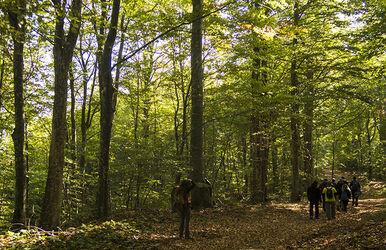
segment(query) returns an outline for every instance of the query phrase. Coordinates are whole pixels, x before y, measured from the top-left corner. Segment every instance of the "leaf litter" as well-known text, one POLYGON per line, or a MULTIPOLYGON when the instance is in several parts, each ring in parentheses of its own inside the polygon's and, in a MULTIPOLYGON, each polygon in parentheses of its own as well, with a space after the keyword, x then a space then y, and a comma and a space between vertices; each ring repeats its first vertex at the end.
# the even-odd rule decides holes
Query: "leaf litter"
POLYGON ((271 203, 263 205, 241 205, 228 207, 214 208, 192 212, 191 227, 191 233, 192 239, 179 239, 178 235, 179 217, 167 211, 146 211, 128 212, 117 215, 109 221, 97 224, 90 224, 60 232, 47 234, 43 231, 31 230, 13 234, 9 233, 0 237, 0 247, 12 249, 287 249, 304 248, 308 249, 341 248, 361 248, 386 249, 386 199, 361 199, 358 208, 350 205, 347 213, 337 211, 337 215, 335 220, 328 221, 322 210, 320 219, 308 219, 308 204, 304 202, 295 204, 287 203, 271 203))

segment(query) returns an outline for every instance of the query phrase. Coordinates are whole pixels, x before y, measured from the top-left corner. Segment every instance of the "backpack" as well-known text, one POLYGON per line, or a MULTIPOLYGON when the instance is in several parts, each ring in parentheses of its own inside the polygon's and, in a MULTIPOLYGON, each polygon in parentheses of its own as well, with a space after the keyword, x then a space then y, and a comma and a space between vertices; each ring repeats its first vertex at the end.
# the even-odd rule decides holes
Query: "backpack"
POLYGON ((352 183, 352 187, 351 188, 353 192, 355 192, 359 191, 359 183, 357 181, 353 181, 352 183))
POLYGON ((172 212, 179 211, 181 212, 185 208, 190 205, 190 195, 186 193, 183 187, 181 186, 177 186, 179 187, 175 187, 172 191, 171 198, 172 208, 172 212))
POLYGON ((171 196, 172 212, 174 212, 178 210, 181 210, 181 206, 185 205, 184 204, 184 201, 182 192, 182 188, 180 187, 175 187, 172 191, 171 196))
POLYGON ((333 192, 331 186, 330 188, 326 188, 327 190, 326 195, 328 199, 332 199, 333 197, 333 192))
POLYGON ((341 194, 341 200, 343 200, 344 201, 349 199, 347 194, 347 190, 343 190, 341 194))

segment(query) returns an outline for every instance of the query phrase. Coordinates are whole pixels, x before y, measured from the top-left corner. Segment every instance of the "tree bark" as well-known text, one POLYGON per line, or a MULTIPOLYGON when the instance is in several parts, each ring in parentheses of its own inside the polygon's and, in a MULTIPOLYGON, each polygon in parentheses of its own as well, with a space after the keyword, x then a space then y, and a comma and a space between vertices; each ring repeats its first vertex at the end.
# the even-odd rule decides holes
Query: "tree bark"
POLYGON ((15 205, 12 222, 15 224, 25 224, 26 212, 26 202, 27 204, 26 195, 27 191, 26 180, 26 169, 24 155, 24 78, 23 80, 24 72, 24 54, 23 56, 25 37, 25 23, 26 1, 21 0, 16 2, 16 6, 10 6, 8 15, 10 23, 13 29, 12 36, 14 48, 13 53, 14 90, 15 120, 15 125, 12 137, 14 143, 15 159, 15 205))
POLYGON ((3 101, 1 90, 3 86, 4 73, 5 69, 5 61, 3 58, 2 63, 0 74, 0 110, 2 106, 2 99, 3 101))
POLYGON ((305 120, 304 123, 304 167, 306 176, 307 186, 310 186, 313 181, 314 176, 313 153, 313 122, 314 100, 314 90, 312 82, 311 83, 312 77, 312 73, 308 78, 309 82, 307 88, 307 92, 305 96, 304 109, 305 120))
POLYGON ((75 101, 76 103, 75 94, 75 81, 72 69, 70 69, 70 78, 71 76, 70 83, 71 102, 70 115, 71 126, 70 147, 70 153, 73 166, 74 165, 75 165, 77 160, 76 157, 76 126, 75 107, 75 101))
MULTIPOLYGON (((366 127, 366 134, 368 150, 368 161, 367 159, 368 179, 370 179, 370 181, 373 177, 373 164, 372 160, 373 156, 372 151, 372 142, 376 132, 376 128, 374 128, 374 132, 372 132, 370 127, 371 117, 371 112, 369 111, 367 112, 366 127)), ((376 123, 375 120, 374 118, 374 123, 376 123)))
POLYGON ((113 99, 114 91, 113 80, 111 72, 111 62, 113 46, 116 38, 118 21, 120 4, 120 0, 114 0, 109 31, 103 46, 103 52, 100 58, 99 67, 100 101, 101 106, 100 125, 100 142, 99 165, 99 170, 98 191, 96 200, 97 206, 97 217, 105 219, 111 214, 110 188, 109 177, 109 158, 111 134, 114 110, 113 109, 113 99))
MULTIPOLYGON (((121 19, 120 27, 121 31, 121 35, 119 48, 118 53, 117 62, 121 61, 123 57, 123 53, 124 43, 126 38, 125 33, 127 29, 128 24, 126 22, 126 17, 123 15, 121 19)), ((116 72, 114 81, 115 93, 113 96, 113 109, 115 113, 117 102, 117 97, 119 85, 120 75, 122 64, 118 64, 116 67, 116 72)))
POLYGON ((256 116, 252 114, 251 118, 250 139, 250 159, 251 165, 250 188, 250 202, 253 204, 257 204, 259 200, 258 195, 258 177, 259 157, 259 153, 258 146, 259 142, 258 139, 258 135, 257 135, 259 130, 258 126, 258 122, 256 116))
POLYGON ((272 169, 273 181, 273 192, 274 194, 278 193, 279 187, 278 189, 279 185, 278 166, 278 147, 276 144, 276 137, 274 136, 272 136, 271 147, 272 169))
MULTIPOLYGON (((76 100, 75 97, 75 81, 74 77, 73 66, 70 66, 69 72, 70 94, 71 105, 70 108, 70 122, 71 126, 69 140, 68 144, 69 156, 70 161, 67 164, 68 170, 68 175, 67 182, 65 182, 65 187, 67 187, 67 201, 63 205, 65 210, 65 205, 67 202, 67 210, 66 212, 68 220, 71 220, 72 212, 77 210, 75 206, 80 205, 73 199, 76 199, 76 193, 73 187, 73 181, 77 167, 76 141, 76 128, 75 105, 76 100)), ((64 198, 66 201, 66 193, 64 198)))
POLYGON ((251 84, 252 103, 251 126, 250 134, 251 160, 252 173, 251 180, 251 202, 254 203, 265 202, 267 193, 266 188, 268 165, 268 156, 269 150, 268 137, 266 132, 267 128, 267 121, 263 119, 262 108, 257 99, 264 97, 260 96, 259 90, 261 86, 267 84, 267 73, 265 69, 267 66, 267 61, 259 59, 260 48, 256 45, 254 48, 255 56, 253 63, 252 81, 251 84))
MULTIPOLYGON (((291 85, 293 89, 291 93, 294 99, 292 105, 291 104, 292 116, 290 122, 292 134, 291 144, 292 160, 292 180, 291 201, 294 202, 300 201, 300 182, 299 169, 300 147, 300 142, 299 121, 298 117, 299 115, 298 92, 299 82, 298 84, 297 67, 297 61, 295 53, 292 60, 290 72, 291 78, 291 85)), ((297 2, 295 2, 294 11, 294 25, 297 26, 300 16, 297 2)), ((293 40, 293 45, 295 48, 297 44, 297 40, 296 36, 293 40)))
MULTIPOLYGON (((382 149, 381 148, 381 153, 382 151, 383 155, 386 155, 386 97, 384 97, 381 101, 378 112, 379 116, 379 137, 382 149)), ((380 163, 384 165, 382 166, 386 166, 386 157, 383 157, 382 163, 380 163)), ((382 177, 382 172, 386 172, 385 168, 383 168, 383 170, 381 171, 381 175, 382 177)))
MULTIPOLYGON (((190 159, 190 164, 192 168, 192 174, 191 174, 193 181, 197 184, 204 183, 204 179, 203 172, 204 168, 203 159, 203 77, 202 54, 202 21, 201 17, 203 12, 203 0, 192 0, 193 8, 192 16, 193 20, 192 26, 191 49, 191 91, 192 89, 191 98, 191 118, 190 159)), ((203 185, 197 185, 192 191, 192 204, 194 208, 205 208, 211 206, 211 197, 209 188, 203 185)))
POLYGON ((65 23, 65 3, 59 0, 53 0, 56 14, 55 21, 54 58, 55 85, 54 90, 54 103, 52 123, 52 131, 49 158, 49 165, 41 216, 40 224, 45 229, 56 229, 59 224, 62 198, 62 188, 64 161, 64 156, 66 137, 66 115, 67 93, 67 85, 69 69, 77 38, 79 33, 82 2, 81 0, 73 0, 71 4, 70 17, 70 26, 66 37, 64 29, 65 23))

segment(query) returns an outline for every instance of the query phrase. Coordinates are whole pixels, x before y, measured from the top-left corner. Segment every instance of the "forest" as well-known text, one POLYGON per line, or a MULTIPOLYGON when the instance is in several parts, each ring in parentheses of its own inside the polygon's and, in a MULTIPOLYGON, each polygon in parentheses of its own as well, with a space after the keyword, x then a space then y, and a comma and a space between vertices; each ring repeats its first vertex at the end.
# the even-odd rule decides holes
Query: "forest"
POLYGON ((330 239, 311 242, 311 232, 315 230, 330 236, 327 226, 322 223, 309 225, 307 214, 307 188, 316 180, 358 176, 363 188, 362 205, 349 211, 353 216, 340 217, 338 230, 342 234, 346 222, 352 225, 348 248, 385 246, 386 148, 386 2, 382 0, 73 0, 0 0, 0 170, 0 247, 36 247, 82 249, 163 248, 219 249, 301 247, 342 247, 330 239), (191 231, 195 241, 184 242, 177 239, 178 219, 170 214, 170 198, 172 189, 186 179, 194 180, 195 186, 191 192, 192 214, 191 231), (262 239, 242 241, 252 234, 261 236, 263 228, 251 228, 247 220, 254 219, 272 230, 267 239, 275 233, 275 220, 292 216, 290 222, 307 236, 300 238, 283 232, 281 243, 262 239), (231 221, 239 216, 236 223, 244 223, 245 238, 233 239, 231 221), (92 232, 98 235, 86 242, 83 235, 92 232), (108 236, 100 243, 94 238, 108 236), (371 228, 361 234, 357 230, 371 228))

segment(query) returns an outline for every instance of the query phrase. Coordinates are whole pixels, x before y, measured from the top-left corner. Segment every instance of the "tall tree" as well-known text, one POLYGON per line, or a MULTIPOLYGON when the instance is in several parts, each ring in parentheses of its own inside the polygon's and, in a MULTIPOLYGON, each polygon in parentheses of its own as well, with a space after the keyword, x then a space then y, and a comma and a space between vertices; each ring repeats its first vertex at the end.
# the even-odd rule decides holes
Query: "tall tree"
POLYGON ((26 169, 24 155, 24 77, 24 46, 26 30, 26 22, 25 18, 26 8, 26 0, 18 0, 8 4, 8 15, 10 23, 12 27, 12 36, 14 48, 13 53, 13 64, 14 84, 15 124, 14 131, 12 135, 12 138, 14 142, 15 160, 16 186, 15 184, 15 207, 12 222, 25 224, 26 208, 26 202, 27 204, 26 195, 27 191, 26 182, 26 169))
POLYGON ((259 80, 259 75, 260 59, 258 56, 259 48, 256 44, 253 49, 254 53, 253 64, 251 84, 250 89, 251 87, 252 101, 252 111, 250 119, 250 141, 249 139, 250 147, 250 162, 251 166, 250 191, 250 201, 253 205, 258 202, 258 196, 259 194, 258 189, 259 155, 259 127, 258 112, 257 101, 258 95, 257 95, 259 80))
MULTIPOLYGON (((192 0, 193 8, 192 19, 193 17, 191 44, 191 115, 190 162, 192 169, 192 178, 197 184, 204 183, 204 179, 203 172, 204 168, 203 159, 203 82, 202 49, 202 24, 203 0, 192 0)), ((209 189, 205 186, 198 185, 192 192, 192 203, 194 207, 201 208, 211 206, 211 199, 209 189)))
POLYGON ((176 101, 176 105, 174 113, 174 132, 176 151, 176 155, 178 163, 179 168, 177 172, 175 172, 175 183, 179 184, 181 179, 183 166, 186 161, 186 156, 185 149, 188 148, 187 136, 188 110, 188 105, 190 93, 190 84, 186 84, 185 70, 184 59, 181 55, 185 51, 184 46, 184 32, 179 32, 176 38, 173 39, 172 61, 173 69, 173 73, 174 89, 176 101), (179 115, 181 111, 179 110, 183 110, 181 116, 179 115))
POLYGON ((307 186, 310 186, 312 182, 314 176, 313 171, 314 170, 313 163, 313 133, 314 99, 314 89, 312 80, 313 76, 312 72, 310 71, 307 76, 308 81, 305 93, 304 102, 304 114, 305 118, 304 123, 304 163, 304 168, 306 176, 307 186))
POLYGON ((52 131, 49 158, 48 174, 47 178, 40 222, 41 226, 46 229, 54 229, 59 225, 62 197, 62 188, 64 161, 64 156, 66 137, 66 118, 67 90, 69 69, 75 47, 81 24, 80 20, 81 16, 82 0, 72 0, 68 17, 69 25, 67 33, 65 30, 66 25, 67 1, 53 0, 55 12, 55 30, 53 54, 54 54, 54 71, 55 75, 54 88, 54 102, 52 124, 52 131))
MULTIPOLYGON (((296 53, 293 53, 293 57, 291 63, 290 76, 292 89, 291 94, 294 99, 291 105, 292 115, 290 121, 292 136, 291 140, 292 162, 292 180, 291 201, 300 201, 300 177, 299 173, 300 145, 299 117, 299 105, 298 101, 299 87, 299 83, 297 71, 298 69, 298 61, 296 57, 296 53)), ((299 23, 300 15, 300 11, 299 6, 297 1, 295 1, 294 8, 294 14, 293 18, 294 26, 297 27, 299 23)), ((297 44, 297 40, 296 35, 293 39, 294 50, 296 50, 297 44)))
POLYGON ((251 179, 251 184, 253 184, 251 192, 251 199, 252 203, 261 202, 265 202, 267 194, 266 186, 268 170, 269 142, 267 133, 268 123, 268 119, 263 116, 268 114, 262 110, 265 108, 261 105, 264 100, 264 93, 261 93, 267 84, 267 61, 259 58, 264 56, 261 48, 264 42, 258 38, 257 43, 254 48, 255 56, 253 62, 252 83, 251 87, 252 97, 252 106, 250 139, 251 147, 251 162, 253 175, 251 179))
POLYGON ((82 73, 82 77, 83 93, 81 111, 81 141, 79 149, 79 169, 84 173, 90 174, 91 170, 86 167, 86 160, 87 132, 91 126, 92 122, 94 116, 97 111, 97 107, 93 107, 93 98, 96 82, 97 62, 91 62, 91 56, 92 52, 87 50, 83 50, 83 40, 86 40, 86 47, 91 47, 90 39, 83 39, 84 34, 82 32, 80 35, 79 50, 79 54, 78 58, 82 73), (92 81, 90 94, 88 94, 89 85, 88 84, 92 77, 92 81), (89 64, 94 64, 93 70, 89 74, 89 64))
MULTIPOLYGON (((99 218, 107 218, 111 211, 111 209, 109 175, 109 158, 111 135, 114 110, 113 96, 115 91, 111 70, 112 50, 116 39, 118 22, 120 5, 120 0, 114 0, 112 10, 109 31, 106 38, 102 46, 100 39, 99 42, 98 47, 103 48, 102 52, 98 57, 99 72, 98 74, 100 89, 100 103, 101 107, 100 124, 100 142, 99 165, 99 171, 98 190, 96 202, 97 202, 97 214, 99 218)), ((107 2, 105 0, 101 0, 103 12, 104 12, 107 6, 107 2)), ((100 28, 101 35, 104 35, 104 28, 100 28)), ((106 13, 102 16, 106 17, 106 13)))

